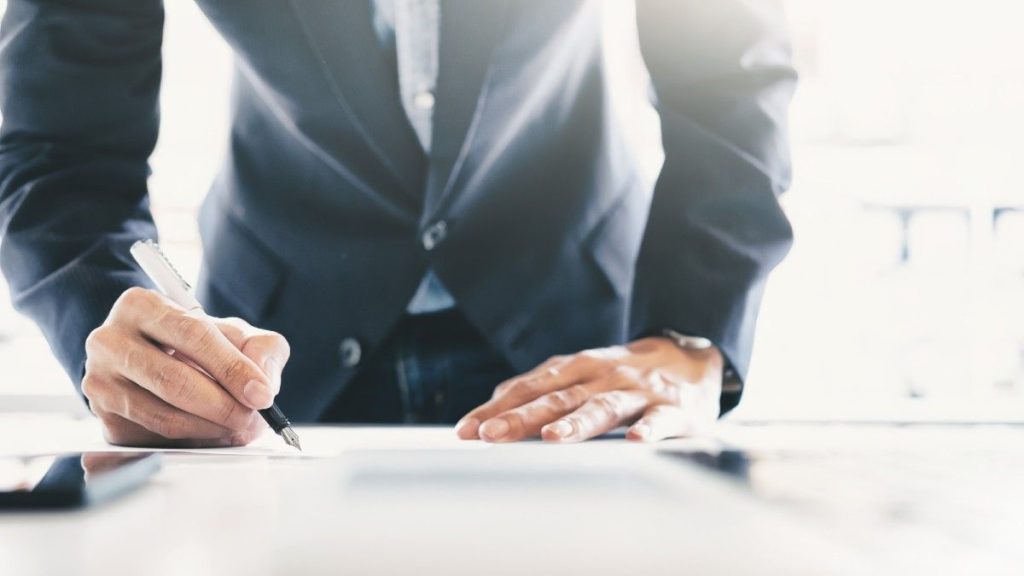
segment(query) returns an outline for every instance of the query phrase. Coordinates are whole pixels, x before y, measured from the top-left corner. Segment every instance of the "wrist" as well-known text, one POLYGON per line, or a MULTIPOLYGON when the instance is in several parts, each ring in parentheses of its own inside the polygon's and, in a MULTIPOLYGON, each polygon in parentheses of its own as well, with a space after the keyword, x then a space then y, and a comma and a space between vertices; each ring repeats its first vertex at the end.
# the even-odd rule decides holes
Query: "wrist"
POLYGON ((725 359, 720 350, 710 339, 698 336, 684 334, 670 329, 659 330, 657 335, 671 341, 680 349, 691 352, 698 351, 714 351, 708 355, 716 357, 717 363, 721 367, 720 371, 722 387, 722 392, 730 394, 738 394, 742 391, 743 383, 738 374, 729 362, 725 359))

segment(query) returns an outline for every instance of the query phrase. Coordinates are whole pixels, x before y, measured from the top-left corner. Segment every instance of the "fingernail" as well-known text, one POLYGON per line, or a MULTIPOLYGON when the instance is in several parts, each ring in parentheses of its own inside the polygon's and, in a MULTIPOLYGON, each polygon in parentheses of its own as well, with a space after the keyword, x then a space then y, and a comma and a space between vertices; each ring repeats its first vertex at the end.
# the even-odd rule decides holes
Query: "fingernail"
POLYGON ((632 427, 632 434, 637 438, 642 440, 646 440, 650 435, 651 431, 649 425, 641 423, 638 423, 632 427))
POLYGON ((500 440, 508 433, 509 429, 508 423, 504 419, 498 418, 486 421, 480 429, 481 434, 488 440, 500 440))
POLYGON ((265 374, 267 374, 270 379, 274 395, 280 391, 280 365, 275 357, 269 357, 264 362, 263 367, 265 374))
POLYGON ((478 436, 480 424, 476 418, 467 418, 458 422, 455 429, 456 435, 464 439, 470 439, 478 436))
POLYGON ((260 409, 269 407, 272 403, 273 398, 269 389, 266 384, 256 380, 252 380, 245 385, 243 389, 243 395, 253 408, 260 409))
POLYGON ((573 431, 573 428, 571 424, 564 420, 559 420, 547 427, 551 433, 560 438, 565 438, 571 435, 573 431))

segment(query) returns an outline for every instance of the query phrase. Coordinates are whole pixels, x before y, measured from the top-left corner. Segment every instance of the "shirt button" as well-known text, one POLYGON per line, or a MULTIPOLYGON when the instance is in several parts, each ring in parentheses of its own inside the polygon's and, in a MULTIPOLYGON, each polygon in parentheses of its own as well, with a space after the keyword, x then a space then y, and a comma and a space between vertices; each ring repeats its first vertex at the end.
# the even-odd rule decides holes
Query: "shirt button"
POLYGON ((447 234, 447 223, 442 220, 436 222, 425 230, 421 238, 423 247, 428 251, 432 250, 440 244, 445 238, 447 234))
POLYGON ((352 368, 358 365, 361 359, 362 350, 361 346, 357 340, 353 338, 344 338, 339 345, 339 353, 343 367, 352 368))
POLYGON ((431 91, 423 90, 415 94, 413 98, 413 103, 416 109, 425 111, 432 109, 435 104, 435 96, 431 91))

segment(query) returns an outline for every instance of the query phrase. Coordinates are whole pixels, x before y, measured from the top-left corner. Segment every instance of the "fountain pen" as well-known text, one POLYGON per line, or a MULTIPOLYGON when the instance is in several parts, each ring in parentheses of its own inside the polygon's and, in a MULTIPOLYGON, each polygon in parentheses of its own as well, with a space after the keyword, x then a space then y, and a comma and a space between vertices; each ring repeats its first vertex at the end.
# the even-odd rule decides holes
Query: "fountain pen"
MULTIPOLYGON (((132 245, 130 253, 150 279, 168 298, 189 311, 202 310, 202 306, 196 299, 190 286, 178 272, 163 253, 158 244, 152 240, 139 240, 132 245)), ((258 412, 276 434, 280 435, 287 444, 301 451, 299 437, 292 428, 290 422, 277 405, 273 405, 258 412)))

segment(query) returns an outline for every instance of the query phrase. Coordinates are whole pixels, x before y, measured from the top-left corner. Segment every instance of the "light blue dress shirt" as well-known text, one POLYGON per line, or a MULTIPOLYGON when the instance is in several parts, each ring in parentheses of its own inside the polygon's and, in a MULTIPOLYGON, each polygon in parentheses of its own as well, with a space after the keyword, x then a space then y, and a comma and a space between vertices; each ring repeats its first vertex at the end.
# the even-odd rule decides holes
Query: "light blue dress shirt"
MULTIPOLYGON (((386 46, 394 45, 396 53, 399 85, 403 107, 423 149, 429 155, 431 147, 432 123, 438 67, 440 15, 439 0, 375 0, 374 25, 378 36, 386 46)), ((438 311, 454 307, 455 301, 432 270, 427 272, 406 310, 413 315, 438 311)))

